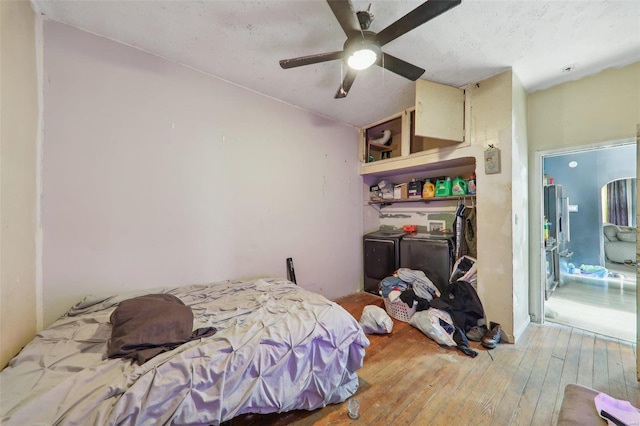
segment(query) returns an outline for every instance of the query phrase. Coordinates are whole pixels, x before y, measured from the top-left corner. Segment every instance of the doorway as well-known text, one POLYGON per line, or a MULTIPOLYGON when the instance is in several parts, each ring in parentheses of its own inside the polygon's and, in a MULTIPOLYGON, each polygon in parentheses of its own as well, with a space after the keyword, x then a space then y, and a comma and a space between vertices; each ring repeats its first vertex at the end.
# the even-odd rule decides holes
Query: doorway
MULTIPOLYGON (((629 223, 611 226, 606 225, 617 215, 610 214, 603 191, 610 182, 633 178, 635 185, 636 169, 636 144, 626 143, 612 146, 560 152, 542 156, 543 176, 543 186, 556 187, 565 197, 557 203, 563 204, 565 216, 559 219, 550 211, 545 211, 544 224, 546 260, 543 265, 547 271, 547 279, 555 280, 547 284, 543 302, 545 321, 555 322, 635 343, 636 339, 637 291, 635 259, 635 218, 629 223), (604 247, 610 242, 606 232, 629 240, 625 243, 604 247), (630 255, 622 254, 630 248, 630 255)), ((636 197, 628 197, 630 211, 626 215, 635 217, 636 197)))

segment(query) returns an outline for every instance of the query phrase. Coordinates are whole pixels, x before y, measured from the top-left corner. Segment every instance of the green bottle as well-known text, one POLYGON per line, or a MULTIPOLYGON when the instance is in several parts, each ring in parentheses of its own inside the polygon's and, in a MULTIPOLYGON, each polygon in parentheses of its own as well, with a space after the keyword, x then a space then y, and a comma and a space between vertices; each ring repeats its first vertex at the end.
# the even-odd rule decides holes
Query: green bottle
POLYGON ((456 196, 457 195, 466 195, 467 193, 467 181, 462 178, 461 176, 457 176, 453 181, 452 186, 452 195, 456 196))

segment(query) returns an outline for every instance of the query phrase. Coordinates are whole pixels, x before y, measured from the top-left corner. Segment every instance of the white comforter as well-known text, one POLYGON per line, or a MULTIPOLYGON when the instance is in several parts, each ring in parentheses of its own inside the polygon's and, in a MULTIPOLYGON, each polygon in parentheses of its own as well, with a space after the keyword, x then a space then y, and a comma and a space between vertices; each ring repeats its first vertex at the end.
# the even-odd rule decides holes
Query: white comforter
POLYGON ((119 296, 86 298, 33 340, 0 374, 0 417, 3 425, 104 424, 175 424, 204 425, 217 424, 243 413, 266 413, 302 409, 310 410, 344 401, 358 389, 357 371, 361 366, 369 342, 355 319, 340 306, 317 294, 309 292, 288 281, 263 279, 248 282, 228 282, 149 291, 119 296), (111 331, 109 316, 121 300, 153 292, 166 292, 179 297, 194 312, 194 329, 213 326, 219 330, 214 336, 186 343, 139 366, 130 360, 106 358, 108 341, 111 331))

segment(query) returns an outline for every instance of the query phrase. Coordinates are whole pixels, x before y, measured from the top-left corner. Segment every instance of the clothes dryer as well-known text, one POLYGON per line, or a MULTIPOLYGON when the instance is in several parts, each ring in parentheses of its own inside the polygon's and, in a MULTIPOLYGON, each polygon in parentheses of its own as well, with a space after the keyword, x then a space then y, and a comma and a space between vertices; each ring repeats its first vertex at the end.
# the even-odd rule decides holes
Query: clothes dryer
POLYGON ((364 267, 364 291, 374 294, 379 295, 379 283, 385 278, 393 274, 400 266, 400 242, 405 234, 401 231, 389 232, 377 231, 364 235, 363 239, 364 267))
POLYGON ((433 233, 415 233, 417 234, 406 235, 402 240, 400 244, 400 267, 423 271, 428 278, 435 284, 438 289, 442 292, 449 282, 453 264, 453 253, 454 243, 453 235, 449 234, 433 233))

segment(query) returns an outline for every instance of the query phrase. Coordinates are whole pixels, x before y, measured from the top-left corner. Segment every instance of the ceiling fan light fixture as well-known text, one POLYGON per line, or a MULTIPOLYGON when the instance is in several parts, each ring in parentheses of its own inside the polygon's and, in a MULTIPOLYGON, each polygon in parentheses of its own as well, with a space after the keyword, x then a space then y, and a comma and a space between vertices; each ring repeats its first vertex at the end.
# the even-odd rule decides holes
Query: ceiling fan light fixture
POLYGON ((378 57, 377 53, 373 50, 367 47, 366 47, 352 53, 347 59, 347 63, 349 67, 355 70, 363 70, 368 68, 376 62, 378 57))
POLYGON ((280 66, 284 69, 341 59, 345 67, 341 67, 342 83, 334 97, 338 99, 345 98, 359 71, 364 70, 375 64, 402 77, 415 82, 426 70, 381 51, 383 46, 410 31, 435 18, 460 4, 463 0, 426 1, 380 31, 376 32, 368 30, 373 19, 373 15, 370 11, 370 7, 365 11, 354 12, 352 0, 325 0, 330 8, 347 38, 344 43, 343 50, 288 59, 280 60, 280 66), (342 75, 343 71, 347 66, 348 70, 342 75))
POLYGON ((376 63, 382 54, 381 47, 375 38, 375 34, 366 31, 357 37, 349 39, 345 42, 344 48, 346 63, 351 69, 359 71, 366 69, 376 63))

